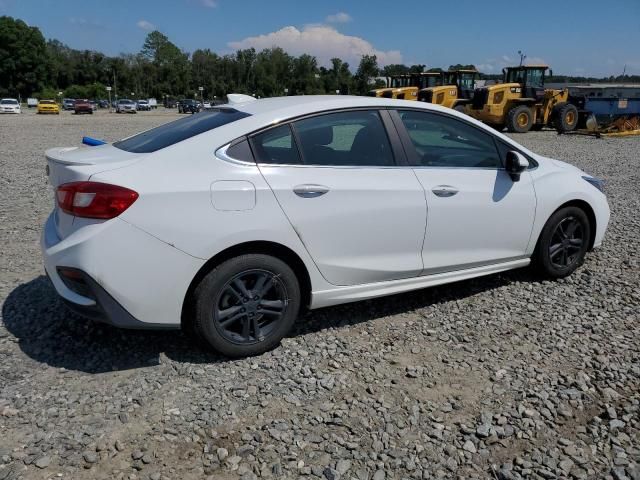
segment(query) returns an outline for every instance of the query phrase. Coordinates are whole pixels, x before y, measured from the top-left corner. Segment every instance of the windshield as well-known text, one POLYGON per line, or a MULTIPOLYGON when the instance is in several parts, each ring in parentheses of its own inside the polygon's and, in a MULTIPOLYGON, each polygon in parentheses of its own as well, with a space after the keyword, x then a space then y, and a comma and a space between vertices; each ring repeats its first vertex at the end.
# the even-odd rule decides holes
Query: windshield
POLYGON ((543 87, 544 83, 543 79, 544 71, 541 69, 531 69, 527 71, 526 82, 527 86, 536 87, 543 87))
POLYGON ((440 82, 440 77, 438 76, 423 76, 421 79, 420 87, 421 89, 425 88, 429 88, 439 86, 440 82))
POLYGON ((122 104, 131 104, 134 102, 132 101, 127 99, 126 99, 119 100, 119 103, 122 104))
POLYGON ((398 88, 405 87, 408 85, 408 81, 409 79, 405 77, 393 77, 395 78, 391 78, 391 82, 390 87, 394 88, 398 88))
POLYGON ((0 102, 0 104, 7 105, 16 105, 18 104, 17 100, 11 99, 2 99, 0 102))
POLYGON ((463 88, 468 89, 472 89, 474 88, 474 84, 475 74, 471 73, 464 73, 460 74, 460 87, 463 88))
POLYGON ((221 126, 249 116, 248 113, 229 108, 220 108, 207 111, 174 121, 122 140, 113 144, 117 148, 134 153, 150 153, 172 145, 197 135, 214 129, 221 126))
POLYGON ((54 104, 55 102, 51 100, 42 100, 38 103, 43 104, 54 104))
POLYGON ((518 83, 525 84, 530 87, 544 87, 544 70, 541 68, 523 68, 521 69, 511 69, 507 71, 505 81, 508 83, 518 83))

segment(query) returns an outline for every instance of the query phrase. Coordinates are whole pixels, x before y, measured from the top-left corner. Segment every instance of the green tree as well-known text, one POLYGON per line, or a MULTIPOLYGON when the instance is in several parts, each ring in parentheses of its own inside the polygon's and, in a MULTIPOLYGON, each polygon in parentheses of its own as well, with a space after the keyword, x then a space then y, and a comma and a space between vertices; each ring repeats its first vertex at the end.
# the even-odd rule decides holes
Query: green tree
POLYGON ((371 84, 378 75, 379 71, 377 61, 377 57, 374 55, 363 55, 357 70, 355 77, 355 86, 356 94, 365 95, 371 88, 371 84))
POLYGON ((390 64, 382 68, 381 72, 380 72, 382 76, 388 77, 405 74, 409 73, 409 69, 406 65, 400 64, 390 64))
POLYGON ((451 65, 449 66, 449 70, 454 70, 469 69, 474 70, 477 68, 472 64, 465 64, 467 65, 461 64, 454 64, 456 65, 451 65))
POLYGON ((6 95, 27 97, 33 92, 42 88, 47 80, 47 57, 44 38, 37 27, 31 27, 21 20, 3 15, 0 19, 0 95, 6 95))

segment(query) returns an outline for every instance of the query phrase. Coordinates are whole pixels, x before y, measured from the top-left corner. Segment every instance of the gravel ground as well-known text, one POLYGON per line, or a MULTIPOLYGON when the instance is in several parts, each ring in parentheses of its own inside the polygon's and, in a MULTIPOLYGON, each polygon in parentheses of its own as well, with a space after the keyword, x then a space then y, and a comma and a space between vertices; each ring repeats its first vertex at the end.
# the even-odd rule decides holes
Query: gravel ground
POLYGON ((229 361, 195 347, 180 332, 125 332, 79 319, 66 311, 43 276, 38 245, 39 231, 53 203, 45 180, 43 151, 48 147, 77 144, 84 133, 112 140, 176 117, 172 113, 152 112, 126 116, 100 114, 78 117, 65 112, 55 118, 26 114, 0 117, 0 299, 3 303, 0 330, 0 479, 203 479, 307 478, 377 480, 401 478, 528 479, 575 478, 640 479, 640 274, 640 138, 601 139, 561 136, 546 130, 516 137, 532 150, 566 160, 606 180, 612 216, 604 247, 588 255, 585 265, 570 278, 553 282, 537 280, 527 269, 396 296, 316 311, 301 319, 294 334, 273 351, 256 358, 229 361))

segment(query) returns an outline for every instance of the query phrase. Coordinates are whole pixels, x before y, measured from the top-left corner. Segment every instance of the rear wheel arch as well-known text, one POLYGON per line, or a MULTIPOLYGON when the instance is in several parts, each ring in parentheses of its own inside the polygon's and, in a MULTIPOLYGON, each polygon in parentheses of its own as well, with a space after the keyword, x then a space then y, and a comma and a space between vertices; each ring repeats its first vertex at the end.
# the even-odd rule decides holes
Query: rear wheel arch
POLYGON ((297 253, 288 247, 278 243, 269 241, 251 241, 232 246, 220 252, 207 261, 200 269, 191 281, 183 302, 181 320, 182 327, 189 329, 193 316, 194 291, 204 277, 215 267, 232 258, 247 254, 262 254, 272 256, 283 261, 294 271, 300 286, 302 301, 302 308, 309 307, 311 300, 311 282, 309 273, 304 263, 297 253))

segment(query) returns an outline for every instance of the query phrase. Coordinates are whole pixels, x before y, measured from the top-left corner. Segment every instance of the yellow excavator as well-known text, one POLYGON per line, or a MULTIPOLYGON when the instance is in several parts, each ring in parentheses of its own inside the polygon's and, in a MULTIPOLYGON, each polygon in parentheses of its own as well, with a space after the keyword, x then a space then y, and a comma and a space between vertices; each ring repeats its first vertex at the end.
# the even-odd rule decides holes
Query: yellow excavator
POLYGON ((442 85, 421 89, 418 93, 418 100, 421 101, 440 105, 460 111, 464 112, 467 105, 471 104, 473 98, 475 83, 479 76, 479 72, 474 69, 458 69, 442 72, 442 85))
POLYGON ((386 88, 376 89, 369 92, 368 96, 409 100, 417 100, 417 95, 419 90, 436 86, 442 84, 442 76, 440 72, 423 72, 419 73, 415 73, 396 75, 389 77, 386 88))
POLYGON ((569 102, 569 89, 545 89, 545 76, 553 74, 547 65, 523 65, 515 67, 509 67, 503 70, 503 83, 477 88, 471 104, 465 112, 473 117, 490 125, 499 130, 505 127, 511 132, 523 133, 532 129, 537 130, 541 129, 545 126, 554 126, 559 132, 567 132, 577 129, 579 113, 577 107, 569 102))

